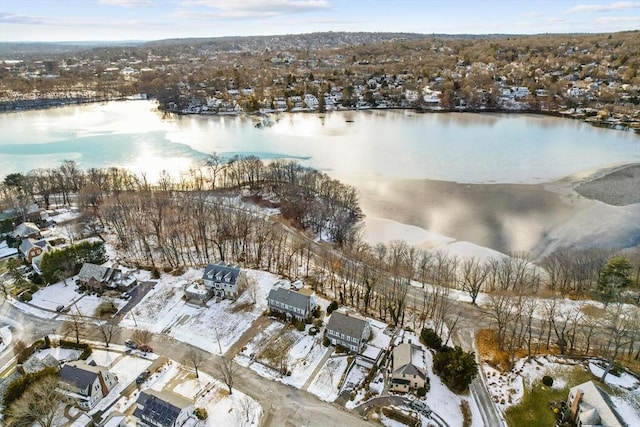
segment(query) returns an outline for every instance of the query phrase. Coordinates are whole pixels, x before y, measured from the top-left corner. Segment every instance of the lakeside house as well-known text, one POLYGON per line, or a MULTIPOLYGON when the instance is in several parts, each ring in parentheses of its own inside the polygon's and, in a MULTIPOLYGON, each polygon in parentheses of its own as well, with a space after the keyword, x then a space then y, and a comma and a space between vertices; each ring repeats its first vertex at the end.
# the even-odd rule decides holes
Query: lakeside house
POLYGON ((222 263, 217 264, 209 264, 205 269, 203 275, 203 281, 204 285, 208 290, 205 294, 207 300, 213 296, 221 298, 230 298, 234 299, 239 296, 242 273, 240 266, 233 266, 222 263))
POLYGON ((331 315, 328 323, 326 327, 326 335, 332 345, 340 345, 355 353, 360 353, 363 349, 371 333, 371 328, 369 322, 364 319, 345 312, 334 311, 331 315))
POLYGON ((392 358, 391 383, 389 390, 399 392, 408 392, 424 388, 427 384, 426 367, 424 350, 420 347, 409 342, 400 344, 393 349, 392 358))
POLYGON ((582 427, 594 426, 603 427, 628 427, 616 409, 608 394, 592 381, 587 381, 570 389, 567 404, 573 418, 577 426, 582 427))
POLYGON ((307 289, 300 289, 299 291, 292 289, 288 289, 277 284, 278 287, 270 290, 268 297, 268 305, 271 312, 286 314, 287 320, 294 318, 300 321, 309 319, 317 305, 314 291, 307 289))

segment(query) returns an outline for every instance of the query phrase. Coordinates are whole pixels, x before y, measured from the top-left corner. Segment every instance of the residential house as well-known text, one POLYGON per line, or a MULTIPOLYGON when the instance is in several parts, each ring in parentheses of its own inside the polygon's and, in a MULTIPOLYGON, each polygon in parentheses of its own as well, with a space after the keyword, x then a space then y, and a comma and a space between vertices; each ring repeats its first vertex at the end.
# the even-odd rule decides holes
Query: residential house
POLYGON ((240 280, 242 273, 240 266, 231 266, 223 263, 217 264, 210 264, 204 269, 203 277, 204 285, 213 292, 209 297, 214 296, 224 298, 231 298, 235 299, 239 294, 239 290, 240 280))
POLYGON ((210 299, 213 296, 214 292, 213 288, 207 286, 202 283, 196 282, 192 282, 185 290, 185 295, 187 300, 197 302, 204 303, 210 299))
POLYGON ((279 286, 270 291, 268 297, 268 305, 271 312, 282 313, 286 315, 289 320, 293 318, 302 321, 310 318, 313 311, 317 306, 316 302, 315 293, 309 289, 302 289, 298 291, 279 286))
POLYGON ((137 401, 137 406, 133 413, 136 420, 136 425, 142 427, 175 427, 182 426, 193 414, 194 410, 192 401, 181 395, 172 391, 158 391, 151 389, 146 389, 139 394, 137 401))
POLYGON ((427 384, 426 368, 423 349, 409 342, 400 344, 394 348, 392 355, 391 390, 399 392, 409 392, 420 388, 424 388, 427 384))
POLYGON ((81 409, 90 410, 117 385, 118 379, 116 375, 108 371, 107 367, 89 365, 85 361, 79 360, 66 363, 59 372, 60 381, 59 386, 60 390, 65 394, 73 398, 81 409))
POLYGON ((130 275, 124 275, 120 269, 98 265, 90 263, 84 263, 78 275, 77 279, 79 283, 94 291, 102 291, 109 289, 124 291, 128 290, 136 284, 136 278, 130 275))
POLYGON ((16 227, 12 233, 11 233, 13 237, 22 239, 29 238, 41 238, 40 231, 37 225, 31 222, 23 222, 16 227))
POLYGON ((347 312, 345 313, 334 311, 331 315, 328 323, 326 327, 326 335, 332 345, 340 345, 356 353, 360 353, 363 349, 371 333, 371 327, 367 320, 351 315, 347 312))
POLYGON ((617 412, 613 403, 607 393, 591 381, 589 381, 570 388, 567 405, 578 427, 596 426, 601 427, 626 427, 628 426, 617 412))
POLYGON ((0 261, 18 256, 18 249, 13 248, 9 247, 6 241, 2 241, 1 243, 0 241, 0 261))
POLYGON ((24 238, 21 243, 19 247, 20 253, 26 261, 26 262, 31 264, 34 258, 35 258, 52 249, 49 244, 45 239, 41 239, 37 240, 33 238, 24 238))

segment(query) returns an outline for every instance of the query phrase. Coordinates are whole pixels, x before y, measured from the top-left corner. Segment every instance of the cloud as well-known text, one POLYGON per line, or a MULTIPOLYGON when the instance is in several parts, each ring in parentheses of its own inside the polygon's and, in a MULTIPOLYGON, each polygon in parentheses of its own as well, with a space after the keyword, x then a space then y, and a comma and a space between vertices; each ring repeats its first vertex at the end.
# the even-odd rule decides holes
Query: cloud
POLYGON ((11 13, 0 12, 0 23, 11 24, 42 24, 45 22, 40 18, 31 16, 11 14, 11 13))
POLYGON ((543 14, 539 12, 528 12, 521 15, 525 18, 537 18, 542 16, 543 14))
POLYGON ((633 23, 635 22, 640 23, 640 17, 600 17, 595 20, 596 23, 601 24, 610 24, 629 23, 633 23))
POLYGON ((180 5, 184 7, 206 7, 219 10, 216 12, 197 12, 193 10, 181 11, 177 12, 181 16, 192 16, 196 18, 200 15, 200 19, 239 19, 266 18, 283 15, 311 12, 329 9, 331 6, 327 0, 245 0, 241 1, 231 0, 184 0, 180 5))
POLYGON ((154 5, 151 0, 99 0, 99 3, 109 5, 132 8, 130 7, 146 7, 154 5))
POLYGON ((626 10, 631 9, 640 8, 640 2, 616 2, 608 5, 598 4, 581 4, 566 10, 564 14, 570 14, 588 12, 609 12, 626 10))
POLYGON ((559 24, 567 22, 565 19, 557 17, 552 17, 545 20, 549 23, 554 24, 559 24))

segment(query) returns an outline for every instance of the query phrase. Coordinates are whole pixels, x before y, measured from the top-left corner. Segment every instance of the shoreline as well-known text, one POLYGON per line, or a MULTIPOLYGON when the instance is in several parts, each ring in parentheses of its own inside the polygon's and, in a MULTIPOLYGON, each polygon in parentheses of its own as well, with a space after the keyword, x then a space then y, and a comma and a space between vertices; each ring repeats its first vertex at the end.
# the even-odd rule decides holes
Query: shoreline
MULTIPOLYGON (((640 245, 640 220, 633 218, 640 218, 640 203, 630 203, 623 205, 611 205, 597 199, 606 196, 608 186, 616 186, 616 193, 632 199, 637 192, 636 181, 625 180, 624 172, 630 169, 640 170, 640 162, 606 166, 545 183, 533 184, 503 184, 495 183, 473 184, 428 180, 363 180, 353 184, 359 189, 362 210, 373 220, 373 229, 390 240, 407 235, 410 241, 449 239, 463 241, 504 253, 523 251, 531 253, 536 259, 563 247, 589 248, 596 247, 619 249, 640 245), (590 195, 582 195, 575 190, 580 185, 591 183, 603 177, 607 180, 590 195)), ((635 173, 636 179, 640 179, 640 173, 635 173)))
MULTIPOLYGON (((411 111, 417 114, 466 113, 471 114, 524 114, 563 118, 574 120, 579 120, 592 126, 621 131, 632 131, 640 134, 640 121, 636 121, 625 123, 614 121, 609 122, 605 120, 593 121, 592 117, 586 116, 584 111, 578 111, 570 112, 562 110, 553 111, 549 110, 541 110, 526 108, 513 109, 505 108, 454 108, 450 109, 436 108, 427 108, 419 106, 411 107, 394 107, 388 106, 383 108, 373 107, 368 108, 344 107, 322 111, 305 109, 285 111, 268 109, 253 112, 237 111, 210 112, 206 111, 194 112, 157 108, 159 112, 187 116, 266 116, 270 114, 279 114, 283 113, 294 114, 299 113, 324 114, 336 112, 369 111, 385 111, 400 110, 411 111)), ((157 102, 156 98, 137 98, 124 96, 112 98, 75 98, 40 100, 25 100, 17 102, 25 105, 8 105, 12 101, 0 102, 0 114, 5 113, 44 110, 68 106, 113 102, 145 100, 157 102)))

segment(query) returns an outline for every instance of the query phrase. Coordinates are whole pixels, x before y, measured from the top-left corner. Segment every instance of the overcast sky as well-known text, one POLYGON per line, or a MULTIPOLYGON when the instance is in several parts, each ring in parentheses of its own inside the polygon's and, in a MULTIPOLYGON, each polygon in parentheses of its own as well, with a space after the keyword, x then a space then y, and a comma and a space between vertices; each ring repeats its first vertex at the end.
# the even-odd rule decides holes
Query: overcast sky
POLYGON ((621 1, 617 2, 554 0, 371 0, 1 0, 0 5, 0 41, 148 40, 170 38, 289 34, 323 31, 363 31, 468 34, 506 33, 531 34, 550 32, 609 32, 640 29, 640 1, 621 1))

